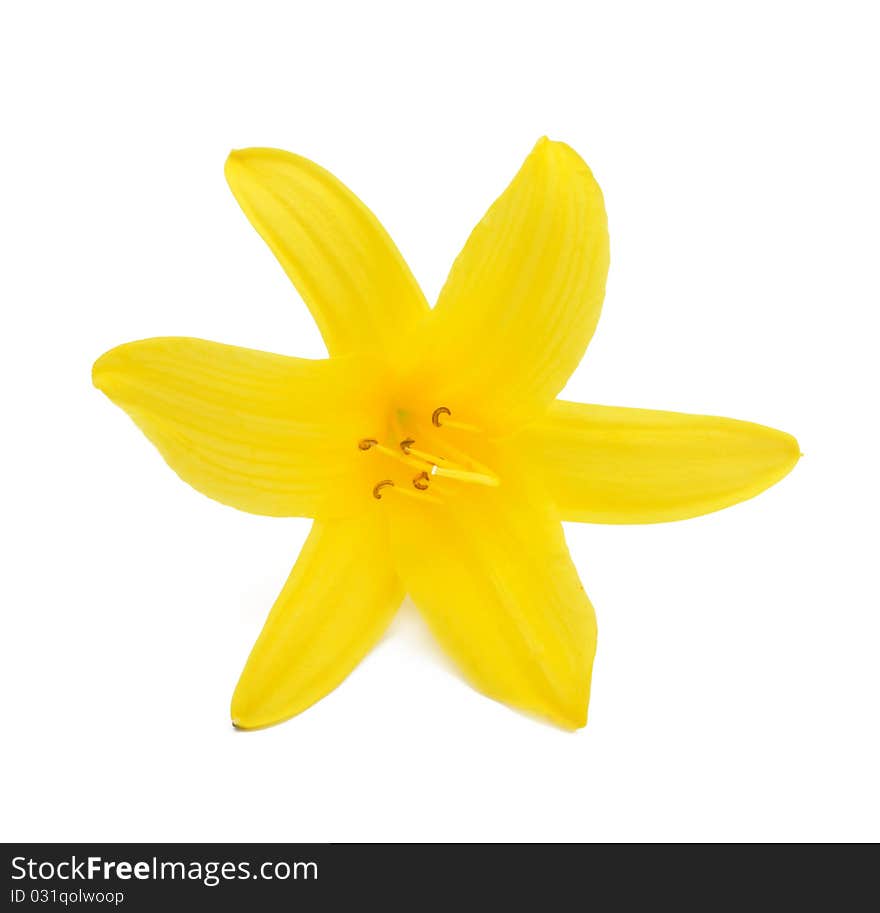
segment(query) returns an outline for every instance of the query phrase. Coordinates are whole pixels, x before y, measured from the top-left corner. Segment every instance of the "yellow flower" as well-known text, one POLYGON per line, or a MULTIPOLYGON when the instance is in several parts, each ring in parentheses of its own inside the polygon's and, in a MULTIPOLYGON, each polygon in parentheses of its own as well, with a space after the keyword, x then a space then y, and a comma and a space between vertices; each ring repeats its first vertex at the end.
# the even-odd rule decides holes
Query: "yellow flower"
POLYGON ((94 364, 93 383, 130 415, 181 478, 210 497, 251 513, 315 518, 307 542, 248 659, 232 700, 233 723, 247 729, 269 726, 301 712, 337 686, 379 639, 408 591, 438 639, 477 689, 498 700, 574 729, 585 724, 596 635, 595 616, 566 548, 561 522, 646 523, 696 516, 750 498, 788 474, 800 455, 796 440, 781 431, 730 419, 572 403, 554 399, 583 355, 599 317, 610 258, 603 196, 587 165, 567 146, 543 138, 470 236, 432 310, 395 246, 371 212, 332 175, 304 158, 268 148, 230 154, 225 171, 231 190, 312 311, 331 357, 312 361, 187 338, 157 338, 121 345, 94 364))

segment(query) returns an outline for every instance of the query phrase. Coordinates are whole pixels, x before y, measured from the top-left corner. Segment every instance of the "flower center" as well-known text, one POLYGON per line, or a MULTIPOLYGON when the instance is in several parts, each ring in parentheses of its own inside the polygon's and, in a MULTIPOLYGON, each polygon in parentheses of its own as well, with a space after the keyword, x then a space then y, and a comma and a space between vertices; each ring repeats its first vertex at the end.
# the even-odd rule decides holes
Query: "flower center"
POLYGON ((371 437, 361 439, 357 445, 360 451, 385 456, 384 466, 391 470, 390 477, 378 480, 372 488, 373 497, 380 500, 389 492, 436 503, 444 492, 451 493, 451 486, 462 484, 496 487, 501 483, 498 476, 473 458, 460 445, 459 439, 482 435, 481 428, 454 420, 449 407, 441 406, 434 410, 430 418, 430 426, 425 421, 421 427, 400 418, 409 414, 400 411, 385 437, 387 442, 371 437), (403 429, 408 425, 409 435, 403 429))

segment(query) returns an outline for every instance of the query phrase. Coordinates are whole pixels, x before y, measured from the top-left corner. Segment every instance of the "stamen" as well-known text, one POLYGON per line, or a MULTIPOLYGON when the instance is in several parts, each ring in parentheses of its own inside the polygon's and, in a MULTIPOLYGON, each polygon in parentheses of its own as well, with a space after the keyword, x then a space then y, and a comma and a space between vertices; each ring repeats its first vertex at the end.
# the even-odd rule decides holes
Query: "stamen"
MULTIPOLYGON (((399 451, 384 445, 374 438, 364 438, 357 442, 359 450, 364 452, 374 450, 420 471, 412 480, 414 490, 398 486, 391 478, 378 481, 372 491, 374 498, 381 501, 384 489, 390 489, 403 496, 439 504, 443 501, 428 492, 432 479, 436 478, 494 487, 500 486, 500 480, 493 472, 448 442, 444 442, 442 448, 450 456, 441 456, 415 448, 416 439, 407 437, 399 442, 399 451)), ((451 420, 451 409, 442 405, 433 411, 432 424, 438 428, 451 428, 471 432, 480 432, 477 427, 451 420)))
POLYGON ((432 414, 432 423, 436 428, 444 427, 476 433, 478 433, 482 430, 473 425, 451 420, 451 411, 448 407, 442 406, 434 410, 432 414), (448 417, 441 423, 440 419, 442 414, 448 417))

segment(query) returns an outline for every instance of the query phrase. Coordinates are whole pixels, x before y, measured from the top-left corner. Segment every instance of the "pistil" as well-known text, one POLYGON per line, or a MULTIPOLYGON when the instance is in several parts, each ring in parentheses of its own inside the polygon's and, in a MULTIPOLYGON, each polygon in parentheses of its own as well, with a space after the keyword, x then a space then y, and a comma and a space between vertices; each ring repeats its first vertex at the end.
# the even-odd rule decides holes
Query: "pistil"
POLYGON ((458 468, 453 468, 446 465, 442 466, 434 465, 431 471, 431 475, 492 487, 496 487, 500 484, 497 476, 472 471, 458 468))

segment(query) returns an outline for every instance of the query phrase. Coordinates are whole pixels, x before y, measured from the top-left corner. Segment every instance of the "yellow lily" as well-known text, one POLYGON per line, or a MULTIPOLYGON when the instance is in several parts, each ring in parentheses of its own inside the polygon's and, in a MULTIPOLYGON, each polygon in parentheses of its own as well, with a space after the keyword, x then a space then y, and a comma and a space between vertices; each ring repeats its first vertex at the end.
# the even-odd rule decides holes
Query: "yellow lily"
POLYGON ((599 317, 610 257, 603 196, 588 167, 569 146, 543 138, 470 236, 432 310, 394 244, 370 211, 332 175, 304 158, 270 148, 232 152, 225 176, 242 208, 310 307, 331 357, 309 361, 187 338, 157 338, 121 345, 94 364, 93 383, 128 413, 184 481, 220 502, 261 515, 314 517, 311 533, 248 659, 232 700, 232 722, 245 730, 272 725, 301 712, 335 688, 377 642, 408 591, 440 642, 479 691, 572 729, 585 725, 596 636, 595 616, 566 548, 561 522, 646 523, 685 518, 716 510, 753 496, 788 474, 800 456, 796 440, 782 431, 731 419, 572 403, 555 399, 583 355, 599 317))

